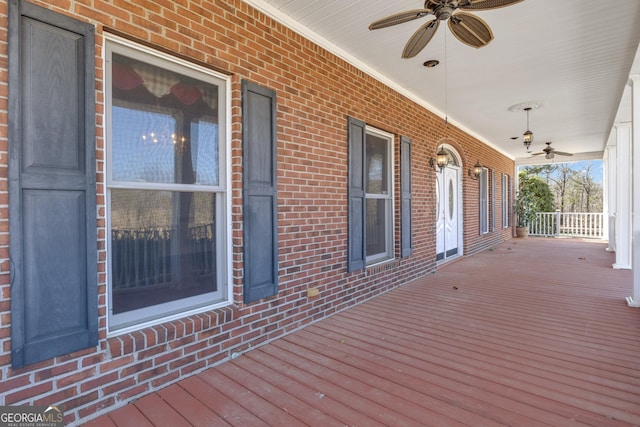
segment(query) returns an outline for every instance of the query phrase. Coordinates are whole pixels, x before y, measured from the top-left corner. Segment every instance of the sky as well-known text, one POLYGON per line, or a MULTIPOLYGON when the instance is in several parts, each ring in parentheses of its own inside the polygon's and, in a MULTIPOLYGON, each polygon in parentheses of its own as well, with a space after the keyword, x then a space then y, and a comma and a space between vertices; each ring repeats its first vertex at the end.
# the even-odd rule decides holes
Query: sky
MULTIPOLYGON (((603 160, 583 160, 585 161, 561 162, 555 162, 554 165, 566 164, 572 169, 576 171, 585 171, 590 165, 590 171, 594 182, 599 184, 603 183, 603 160)), ((550 175, 555 176, 555 173, 550 175)))

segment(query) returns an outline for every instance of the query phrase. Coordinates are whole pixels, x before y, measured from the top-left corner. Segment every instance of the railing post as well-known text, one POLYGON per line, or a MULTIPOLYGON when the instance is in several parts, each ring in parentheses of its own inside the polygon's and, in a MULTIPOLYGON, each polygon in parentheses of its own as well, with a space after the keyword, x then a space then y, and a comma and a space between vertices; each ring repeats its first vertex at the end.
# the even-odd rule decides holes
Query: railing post
POLYGON ((556 233, 555 233, 558 238, 560 237, 560 210, 556 210, 556 233))

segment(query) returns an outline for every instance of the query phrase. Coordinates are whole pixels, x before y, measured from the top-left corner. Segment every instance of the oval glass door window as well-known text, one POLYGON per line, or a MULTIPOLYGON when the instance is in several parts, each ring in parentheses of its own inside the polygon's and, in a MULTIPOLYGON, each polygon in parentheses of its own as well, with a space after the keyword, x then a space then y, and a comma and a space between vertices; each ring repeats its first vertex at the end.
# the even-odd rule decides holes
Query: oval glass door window
POLYGON ((454 212, 454 188, 453 179, 450 179, 449 182, 448 202, 449 206, 449 212, 450 220, 454 219, 453 218, 454 212))

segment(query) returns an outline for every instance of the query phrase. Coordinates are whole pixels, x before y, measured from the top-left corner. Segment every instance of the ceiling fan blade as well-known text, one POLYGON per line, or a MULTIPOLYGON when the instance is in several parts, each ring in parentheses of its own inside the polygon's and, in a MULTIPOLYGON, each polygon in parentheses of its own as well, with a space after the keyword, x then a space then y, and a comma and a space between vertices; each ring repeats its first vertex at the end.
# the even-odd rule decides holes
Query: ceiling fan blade
POLYGON ((372 23, 369 26, 369 30, 373 30, 387 27, 411 21, 422 17, 432 13, 431 9, 417 9, 415 10, 411 10, 394 14, 388 16, 372 23))
POLYGON ((530 155, 532 156, 536 156, 548 154, 544 152, 537 152, 539 153, 534 153, 530 155))
POLYGON ((407 42, 402 54, 402 58, 410 58, 415 56, 427 45, 434 35, 439 26, 440 22, 437 18, 426 23, 415 32, 407 42))
POLYGON ((468 13, 460 12, 455 14, 449 19, 448 24, 449 28, 456 38, 463 43, 476 48, 480 48, 485 46, 493 40, 493 34, 489 26, 483 20, 476 16, 468 13))
POLYGON ((459 6, 463 10, 486 10, 495 9, 507 6, 521 2, 522 0, 468 0, 465 4, 465 2, 459 6))
POLYGON ((562 152, 554 150, 553 149, 553 153, 558 155, 567 156, 573 156, 573 154, 572 153, 562 152))

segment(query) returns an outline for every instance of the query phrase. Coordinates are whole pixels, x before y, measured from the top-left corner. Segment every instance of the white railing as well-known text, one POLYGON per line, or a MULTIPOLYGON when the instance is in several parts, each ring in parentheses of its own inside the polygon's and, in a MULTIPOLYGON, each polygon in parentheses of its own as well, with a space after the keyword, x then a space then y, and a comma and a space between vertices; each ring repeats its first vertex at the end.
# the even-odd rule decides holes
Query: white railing
POLYGON ((604 213, 578 213, 544 212, 538 212, 534 221, 529 226, 529 235, 537 236, 570 237, 578 237, 600 239, 604 238, 604 213))

